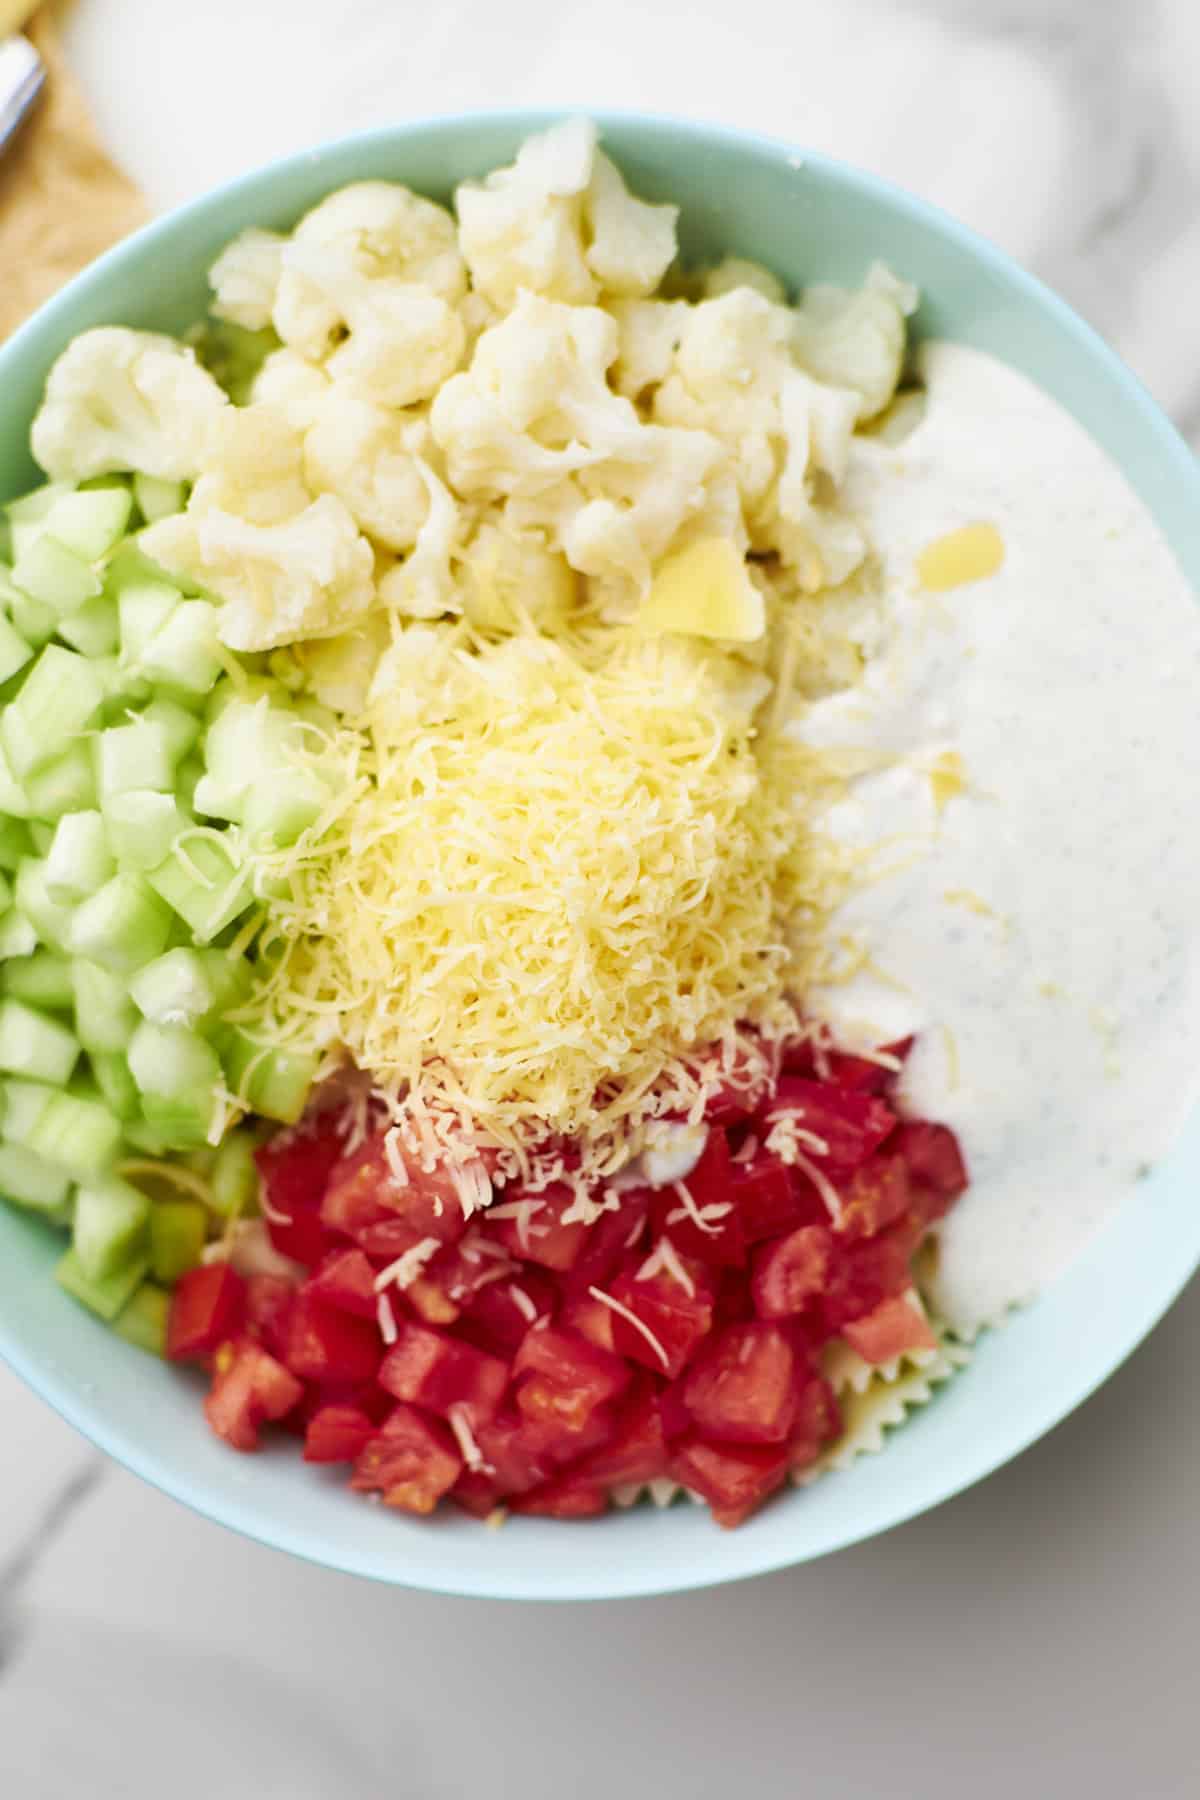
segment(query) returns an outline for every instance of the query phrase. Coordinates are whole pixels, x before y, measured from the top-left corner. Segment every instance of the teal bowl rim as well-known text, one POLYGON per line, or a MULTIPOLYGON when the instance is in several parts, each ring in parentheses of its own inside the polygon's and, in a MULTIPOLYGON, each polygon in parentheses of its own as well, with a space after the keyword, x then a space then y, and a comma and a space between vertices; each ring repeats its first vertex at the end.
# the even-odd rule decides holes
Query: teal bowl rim
MULTIPOLYGON (((939 1506, 1011 1461, 1060 1423, 1110 1377, 1156 1325, 1200 1265, 1200 1228, 1177 1264, 1166 1258, 1147 1281, 1135 1315, 1083 1375, 1049 1390, 999 1446, 964 1455, 950 1476, 931 1479, 920 1495, 903 1500, 887 1518, 848 1525, 810 1546, 790 1547, 778 1532, 765 1539, 752 1528, 707 1539, 698 1557, 672 1558, 670 1512, 659 1515, 663 1560, 626 1568, 616 1562, 563 1580, 553 1587, 497 1569, 497 1579, 425 1574, 418 1564, 397 1570, 353 1554, 353 1545, 324 1545, 283 1519, 268 1528, 232 1486, 218 1498, 194 1496, 156 1452, 121 1428, 96 1421, 85 1394, 28 1355, 0 1318, 0 1358, 81 1435, 147 1483, 204 1517, 313 1564, 370 1579, 462 1597, 565 1600, 633 1598, 693 1590, 784 1569, 881 1534, 939 1506)), ((596 120, 602 135, 609 127, 691 140, 697 150, 747 149, 798 169, 815 169, 954 243, 984 269, 1002 276, 1031 308, 1047 315, 1101 366, 1181 478, 1194 487, 1200 512, 1200 466, 1173 424, 1113 349, 1056 293, 982 235, 896 184, 831 156, 760 133, 666 114, 584 107, 491 109, 436 115, 345 135, 269 162, 164 214, 124 240, 67 283, 0 347, 0 384, 34 344, 92 290, 157 244, 167 249, 180 228, 202 223, 234 197, 319 164, 326 156, 391 152, 412 140, 494 126, 524 135, 579 112, 596 120)), ((1090 1263, 1112 1229, 1110 1222, 1079 1260, 1090 1263)), ((1200 1161, 1200 1132, 1192 1118, 1190 1154, 1200 1161)))

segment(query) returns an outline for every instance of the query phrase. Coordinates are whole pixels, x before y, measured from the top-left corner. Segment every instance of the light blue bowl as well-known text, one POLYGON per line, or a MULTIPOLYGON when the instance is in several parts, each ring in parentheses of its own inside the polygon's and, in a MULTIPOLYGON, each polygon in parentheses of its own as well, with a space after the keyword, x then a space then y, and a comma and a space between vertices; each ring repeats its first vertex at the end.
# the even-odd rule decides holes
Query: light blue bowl
MULTIPOLYGON (((27 1218, 0 1207, 0 1354, 73 1425, 138 1474, 215 1520, 321 1564, 395 1583, 482 1597, 609 1598, 694 1588, 807 1560, 879 1532, 944 1500, 1017 1454, 1061 1419, 1116 1368, 1163 1313, 1200 1261, 1200 1115, 1170 1157, 1041 1301, 979 1345, 973 1365, 890 1440, 886 1453, 775 1504, 736 1533, 721 1533, 698 1507, 634 1511, 577 1527, 520 1519, 496 1534, 459 1517, 419 1524, 353 1499, 339 1479, 300 1466, 293 1446, 252 1459, 234 1456, 208 1435, 192 1382, 117 1341, 55 1288, 49 1274, 59 1243, 27 1218)), ((1122 466, 1153 512, 1192 581, 1200 585, 1200 475, 1186 447, 1116 356, 1059 300, 984 241, 911 196, 834 161, 744 134, 673 121, 615 115, 601 122, 607 144, 639 194, 681 202, 684 252, 698 258, 729 252, 762 260, 791 282, 858 277, 878 257, 922 288, 918 330, 964 340, 1009 360, 1065 404, 1122 466)), ((448 119, 373 132, 280 163, 184 208, 143 231, 78 278, 0 351, 0 498, 34 479, 26 438, 48 366, 74 333, 104 322, 180 330, 205 309, 205 271, 222 245, 245 225, 285 226, 330 189, 364 176, 394 177, 445 200, 456 181, 502 164, 547 115, 507 114, 448 119)))

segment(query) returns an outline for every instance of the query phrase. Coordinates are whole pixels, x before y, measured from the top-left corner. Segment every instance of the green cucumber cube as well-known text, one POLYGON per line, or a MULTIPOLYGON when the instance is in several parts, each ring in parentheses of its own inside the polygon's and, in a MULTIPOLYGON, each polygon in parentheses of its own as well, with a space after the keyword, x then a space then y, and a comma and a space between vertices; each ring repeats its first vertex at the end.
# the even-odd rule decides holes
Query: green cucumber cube
POLYGON ((0 815, 0 869, 15 871, 21 860, 31 855, 32 845, 28 825, 22 820, 0 815))
POLYGON ((134 498, 124 485, 93 489, 63 496, 54 503, 46 517, 45 529, 50 538, 65 546, 85 562, 94 563, 107 555, 120 541, 127 530, 134 498))
POLYGON ((253 1112, 285 1124, 297 1123, 303 1112, 317 1071, 318 1060, 315 1056, 278 1049, 265 1048, 236 1027, 230 1034, 225 1049, 224 1062, 230 1090, 253 1112))
POLYGON ((174 1284, 183 1274, 200 1263, 207 1237, 208 1217, 206 1207, 198 1201, 162 1201, 151 1209, 149 1225, 150 1263, 152 1278, 169 1286, 174 1284))
POLYGON ((115 1178, 80 1185, 76 1195, 72 1244, 85 1278, 93 1282, 104 1282, 137 1260, 145 1261, 151 1208, 149 1199, 130 1184, 115 1178))
POLYGON ((212 1208, 224 1218, 245 1217, 257 1213, 259 1189, 257 1168, 254 1159, 257 1141, 249 1130, 234 1130, 224 1138, 217 1151, 209 1179, 212 1208))
POLYGON ((114 727, 101 731, 94 740, 94 749, 97 789, 102 804, 117 794, 133 790, 171 791, 176 757, 172 753, 170 735, 165 725, 143 715, 127 725, 114 727))
POLYGON ((168 855, 176 840, 194 822, 182 810, 173 794, 138 788, 113 796, 103 804, 103 813, 112 850, 119 864, 126 869, 145 872, 158 867, 168 855))
POLYGON ((31 1147, 32 1134, 47 1106, 58 1090, 44 1083, 9 1077, 3 1084, 3 1136, 5 1141, 27 1149, 31 1147))
POLYGON ((79 1044, 73 1034, 60 1023, 14 999, 8 998, 0 1002, 0 1071, 59 1086, 64 1085, 72 1075, 79 1052, 79 1044))
POLYGON ((200 1037, 183 1027, 143 1022, 136 1030, 129 1046, 129 1066, 142 1097, 142 1112, 148 1124, 178 1149, 199 1147, 205 1144, 213 1118, 215 1094, 221 1080, 221 1065, 214 1049, 200 1037))
POLYGON ((142 579, 121 587, 118 594, 118 609, 121 656, 128 664, 137 665, 143 651, 165 624, 182 599, 179 589, 164 582, 142 579))
POLYGON ((230 850, 210 837, 196 835, 177 844, 169 856, 146 877, 153 888, 188 925, 196 942, 206 944, 249 907, 253 898, 249 874, 230 850))
POLYGON ((24 1146, 3 1141, 0 1145, 0 1196, 24 1207, 51 1215, 58 1213, 67 1202, 71 1189, 70 1178, 61 1170, 47 1164, 24 1146))
POLYGON ((71 964, 74 993, 76 1031, 82 1044, 95 1060, 98 1055, 124 1053, 138 1021, 138 1015, 128 993, 128 982, 107 968, 82 958, 76 958, 71 964))
POLYGON ((171 928, 170 913, 142 876, 132 872, 120 872, 76 909, 71 926, 70 947, 74 953, 117 973, 130 973, 162 953, 167 944, 171 928))
POLYGON ((186 483, 167 480, 136 472, 133 479, 133 496, 145 522, 150 524, 184 510, 187 498, 186 483))
POLYGON ((85 810, 66 814, 59 819, 45 864, 45 887, 50 900, 68 904, 94 893, 115 874, 115 863, 109 847, 103 819, 99 811, 85 810))
POLYGON ((0 682, 6 681, 33 657, 33 647, 4 616, 0 614, 0 682))
POLYGON ((129 1070, 126 1057, 120 1052, 109 1052, 93 1050, 88 1053, 92 1072, 98 1088, 108 1109, 125 1125, 140 1116, 140 1104, 136 1085, 129 1070))
POLYGON ((158 1024, 194 1027, 214 1012, 217 997, 201 952, 185 948, 176 948, 147 964, 134 976, 130 984, 131 997, 144 1017, 158 1024))
POLYGON ((111 1167, 121 1147, 122 1124, 100 1101, 82 1098, 70 1093, 55 1093, 32 1127, 28 1147, 52 1165, 60 1167, 81 1182, 104 1175, 111 1167))
POLYGON ((111 1275, 99 1281, 91 1279, 84 1270, 73 1247, 62 1257, 55 1270, 55 1279, 61 1287, 102 1319, 110 1323, 120 1314, 148 1274, 148 1261, 144 1258, 137 1258, 111 1275))
POLYGON ((0 734, 10 772, 18 782, 60 754, 87 725, 105 698, 104 679, 94 664, 77 653, 51 643, 41 652, 18 696, 7 707, 0 722, 0 734))
POLYGON ((167 1329, 171 1297, 165 1289, 150 1281, 143 1281, 114 1320, 112 1326, 115 1333, 134 1347, 161 1358, 166 1357, 167 1329))
POLYGON ((30 1005, 50 1010, 69 1010, 75 1004, 71 963, 68 959, 50 950, 39 949, 26 956, 4 962, 1 973, 3 989, 5 993, 30 1005))
POLYGON ((14 908, 0 917, 0 959, 28 957, 36 950, 38 939, 34 926, 19 912, 14 908))
POLYGON ((29 818, 55 821, 67 812, 86 810, 95 806, 96 792, 91 755, 85 742, 77 740, 51 762, 28 776, 24 785, 24 790, 29 818))
POLYGON ((86 561, 52 536, 42 533, 20 551, 13 566, 13 582, 31 597, 51 607, 61 618, 102 592, 102 582, 86 561))
POLYGON ((27 859, 19 865, 16 876, 14 898, 15 910, 27 920, 45 945, 61 951, 68 949, 74 915, 73 908, 51 900, 45 888, 45 863, 36 859, 27 859))
POLYGON ((165 731, 174 763, 178 764, 196 746, 202 724, 196 713, 177 701, 160 696, 147 705, 142 715, 143 719, 160 727, 165 731))
POLYGON ((58 635, 75 649, 90 657, 100 657, 114 653, 120 644, 116 603, 102 593, 59 622, 58 635))
POLYGON ((181 602, 141 652, 138 663, 141 672, 152 680, 190 695, 203 696, 211 690, 223 669, 214 607, 205 600, 186 600, 181 602))

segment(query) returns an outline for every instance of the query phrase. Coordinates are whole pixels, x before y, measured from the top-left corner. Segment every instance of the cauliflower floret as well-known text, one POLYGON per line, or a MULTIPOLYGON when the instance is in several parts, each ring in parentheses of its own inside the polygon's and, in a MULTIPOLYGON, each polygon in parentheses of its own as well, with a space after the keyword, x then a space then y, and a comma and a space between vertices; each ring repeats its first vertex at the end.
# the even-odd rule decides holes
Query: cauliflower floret
POLYGON ((618 392, 635 401, 649 388, 658 385, 669 373, 689 308, 687 302, 647 299, 615 300, 609 309, 617 321, 619 337, 618 355, 612 371, 613 382, 618 392))
POLYGON ((462 320, 446 301, 425 288, 397 281, 356 282, 357 292, 346 291, 343 313, 350 337, 331 354, 325 367, 336 384, 356 384, 385 406, 405 407, 432 397, 462 361, 466 346, 466 331, 462 320))
POLYGON ((702 281, 703 298, 718 298, 739 288, 749 288, 759 293, 772 304, 785 305, 787 296, 784 285, 770 270, 753 261, 735 257, 728 257, 706 271, 702 281))
POLYGON ((676 256, 676 228, 679 210, 676 206, 645 203, 630 194, 618 169, 603 153, 596 153, 585 205, 585 216, 591 232, 591 242, 586 254, 587 265, 603 289, 618 296, 645 296, 653 293, 676 256))
POLYGON ((308 688, 320 704, 357 720, 364 709, 377 666, 389 643, 391 627, 385 614, 377 612, 369 615, 352 631, 328 638, 312 640, 296 647, 296 659, 306 676, 308 688))
POLYGON ((266 403, 283 412, 294 430, 303 434, 313 422, 330 385, 327 375, 318 367, 294 351, 285 347, 268 354, 255 378, 250 393, 251 403, 266 403))
POLYGON ((154 560, 203 587, 221 602, 217 625, 221 640, 238 651, 268 650, 300 639, 342 631, 360 619, 375 603, 374 554, 342 502, 326 493, 293 516, 271 524, 259 524, 219 509, 189 511, 163 520, 143 534, 142 543, 154 560))
POLYGON ((304 441, 304 466, 309 487, 315 492, 331 492, 344 502, 362 530, 384 547, 397 553, 414 547, 429 510, 429 497, 418 467, 418 457, 407 447, 410 433, 402 416, 376 405, 364 397, 333 384, 320 399, 304 441))
POLYGON ((793 343, 796 357, 805 369, 819 381, 852 390, 860 397, 859 419, 873 418, 891 401, 901 374, 906 345, 906 320, 917 304, 917 290, 897 279, 883 264, 874 264, 862 289, 851 291, 822 283, 808 288, 794 314, 793 343))
POLYGON ((32 426, 31 443, 36 460, 52 479, 79 481, 113 472, 133 471, 171 481, 191 479, 201 470, 214 424, 229 405, 227 396, 190 350, 167 336, 119 327, 105 327, 82 333, 69 344, 50 370, 42 404, 32 426))
POLYGON ((480 337, 469 369, 445 383, 430 410, 434 438, 445 455, 451 484, 467 496, 485 498, 540 491, 571 471, 598 459, 615 443, 641 429, 633 406, 608 388, 605 372, 617 353, 616 323, 601 309, 565 305, 524 293, 508 317, 480 337))
POLYGON ((526 141, 512 166, 491 172, 482 183, 461 183, 455 195, 461 249, 476 289, 501 310, 512 308, 522 290, 565 302, 587 304, 596 297, 596 285, 585 259, 582 231, 582 197, 591 180, 597 135, 590 121, 571 118, 526 141))
POLYGON ((261 402, 244 408, 230 407, 219 418, 212 434, 207 464, 190 497, 189 510, 194 513, 217 511, 233 513, 255 525, 273 525, 294 516, 308 505, 312 497, 303 477, 303 441, 292 427, 284 410, 261 402))
POLYGON ((480 629, 499 632, 517 630, 526 618, 536 625, 559 623, 575 605, 576 577, 563 555, 549 548, 540 533, 519 530, 505 522, 481 522, 464 547, 460 575, 463 609, 468 619, 480 629))
MULTIPOLYGON (((322 361, 347 325, 371 328, 371 289, 420 293, 443 336, 452 332, 453 309, 466 293, 466 272, 456 241, 454 221, 445 210, 396 183, 364 182, 339 190, 304 217, 283 249, 272 319, 281 341, 311 360, 322 361)), ((381 296, 378 309, 386 315, 390 303, 381 296)))
POLYGON ((595 126, 588 120, 570 119, 525 142, 511 167, 491 172, 482 183, 464 182, 456 192, 460 242, 475 286, 490 302, 507 311, 523 290, 568 303, 589 304, 602 289, 615 295, 647 295, 655 290, 676 253, 676 206, 648 204, 630 195, 618 170, 596 147, 595 126))
POLYGON ((231 241, 216 260, 208 274, 214 295, 211 311, 216 316, 253 332, 270 326, 282 267, 282 258, 287 239, 276 232, 250 228, 231 241))
POLYGON ((429 619, 462 611, 462 596, 457 587, 453 565, 460 553, 466 522, 457 502, 424 458, 416 458, 416 469, 426 491, 427 511, 412 553, 385 573, 379 583, 379 601, 393 611, 410 618, 429 619))

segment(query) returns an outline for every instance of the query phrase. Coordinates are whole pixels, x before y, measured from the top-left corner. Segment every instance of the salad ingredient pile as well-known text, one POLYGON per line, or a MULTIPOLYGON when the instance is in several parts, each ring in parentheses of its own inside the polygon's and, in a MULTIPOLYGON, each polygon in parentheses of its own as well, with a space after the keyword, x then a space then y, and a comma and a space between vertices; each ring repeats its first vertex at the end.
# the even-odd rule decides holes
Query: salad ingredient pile
POLYGON ((912 1259, 967 1179, 951 1133, 901 1114, 895 1080, 909 1045, 832 1039, 805 1016, 808 988, 837 982, 864 954, 831 920, 872 857, 823 827, 857 758, 804 737, 813 702, 855 690, 879 640, 885 598, 861 523, 838 503, 856 432, 887 414, 902 372, 911 289, 877 266, 857 292, 814 286, 793 306, 768 271, 735 260, 696 274, 676 266, 675 208, 635 199, 583 120, 527 142, 511 167, 459 188, 453 213, 391 181, 362 182, 325 198, 287 234, 247 230, 215 262, 213 314, 185 342, 113 325, 81 335, 51 369, 31 445, 50 480, 4 508, 7 564, 0 566, 1 1192, 72 1233, 59 1282, 129 1339, 213 1369, 209 1422, 235 1448, 253 1449, 264 1421, 303 1430, 309 1460, 353 1461, 353 1485, 420 1513, 439 1499, 578 1517, 647 1482, 688 1487, 730 1525, 838 1438, 838 1383, 866 1386, 940 1350, 913 1284, 912 1259))

